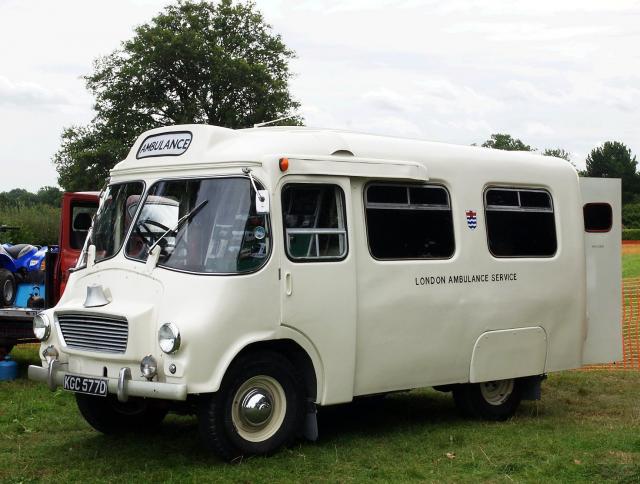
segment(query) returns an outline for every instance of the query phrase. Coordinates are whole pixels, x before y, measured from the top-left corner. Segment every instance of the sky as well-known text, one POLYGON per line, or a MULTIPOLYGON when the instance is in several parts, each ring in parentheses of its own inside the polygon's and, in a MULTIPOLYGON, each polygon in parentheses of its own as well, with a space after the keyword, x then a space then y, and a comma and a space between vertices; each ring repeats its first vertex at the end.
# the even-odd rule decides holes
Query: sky
MULTIPOLYGON (((610 139, 624 142, 636 155, 640 153, 640 0, 256 0, 267 21, 297 55, 290 67, 295 74, 290 89, 302 106, 300 112, 309 126, 346 129, 461 144, 482 143, 493 133, 506 132, 539 149, 560 147, 570 152, 579 169, 592 148, 610 139)), ((87 123, 93 118, 92 99, 81 77, 90 73, 95 59, 116 50, 121 42, 132 37, 134 27, 148 21, 169 2, 162 0, 56 0, 0 0, 0 192, 18 187, 34 191, 44 185, 57 185, 57 175, 51 159, 59 147, 63 128, 87 123)))

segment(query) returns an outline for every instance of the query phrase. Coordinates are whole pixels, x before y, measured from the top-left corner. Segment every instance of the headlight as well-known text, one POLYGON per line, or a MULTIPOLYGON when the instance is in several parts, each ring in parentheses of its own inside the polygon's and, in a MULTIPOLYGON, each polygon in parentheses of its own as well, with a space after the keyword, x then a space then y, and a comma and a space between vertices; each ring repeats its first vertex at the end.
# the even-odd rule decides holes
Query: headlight
POLYGON ((33 330, 35 337, 42 341, 45 341, 49 338, 51 330, 51 324, 49 319, 45 313, 39 313, 34 317, 33 322, 33 330))
POLYGON ((174 353, 179 349, 181 341, 180 334, 178 329, 176 325, 172 323, 164 323, 160 328, 158 332, 158 340, 160 347, 162 351, 169 354, 174 353))

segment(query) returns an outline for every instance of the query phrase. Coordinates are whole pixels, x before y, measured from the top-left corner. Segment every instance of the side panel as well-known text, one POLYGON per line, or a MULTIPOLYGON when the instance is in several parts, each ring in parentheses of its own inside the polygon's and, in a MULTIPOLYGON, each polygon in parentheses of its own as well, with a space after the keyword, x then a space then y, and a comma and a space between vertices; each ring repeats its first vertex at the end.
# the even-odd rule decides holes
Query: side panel
POLYGON ((547 349, 547 338, 544 329, 540 327, 532 327, 486 332, 479 337, 475 345, 472 356, 469 381, 472 383, 520 377, 544 373, 547 349))
POLYGON ((611 205, 612 215, 612 222, 610 230, 604 231, 585 232, 585 251, 587 274, 587 332, 583 354, 583 364, 590 364, 611 362, 622 359, 621 294, 621 185, 620 179, 592 178, 581 178, 580 182, 583 204, 595 203, 600 204, 605 203, 611 205))

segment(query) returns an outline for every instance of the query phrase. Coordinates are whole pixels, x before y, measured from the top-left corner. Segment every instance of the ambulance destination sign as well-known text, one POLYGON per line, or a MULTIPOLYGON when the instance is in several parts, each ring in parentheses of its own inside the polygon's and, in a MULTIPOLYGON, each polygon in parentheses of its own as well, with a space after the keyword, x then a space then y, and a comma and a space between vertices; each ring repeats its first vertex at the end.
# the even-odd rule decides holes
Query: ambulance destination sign
POLYGON ((136 157, 138 159, 150 157, 167 156, 179 156, 186 152, 192 140, 192 133, 187 131, 177 131, 158 134, 149 136, 144 139, 139 148, 136 157))

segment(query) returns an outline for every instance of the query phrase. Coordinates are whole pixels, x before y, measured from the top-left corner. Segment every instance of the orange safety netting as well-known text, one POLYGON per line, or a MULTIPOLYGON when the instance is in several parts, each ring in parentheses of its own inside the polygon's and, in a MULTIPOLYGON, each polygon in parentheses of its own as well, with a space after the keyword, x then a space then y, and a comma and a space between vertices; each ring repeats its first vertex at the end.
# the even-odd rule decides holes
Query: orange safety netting
POLYGON ((627 278, 622 280, 622 341, 623 355, 622 360, 613 363, 589 366, 585 366, 584 369, 610 369, 633 370, 640 370, 640 277, 636 278, 627 278))

